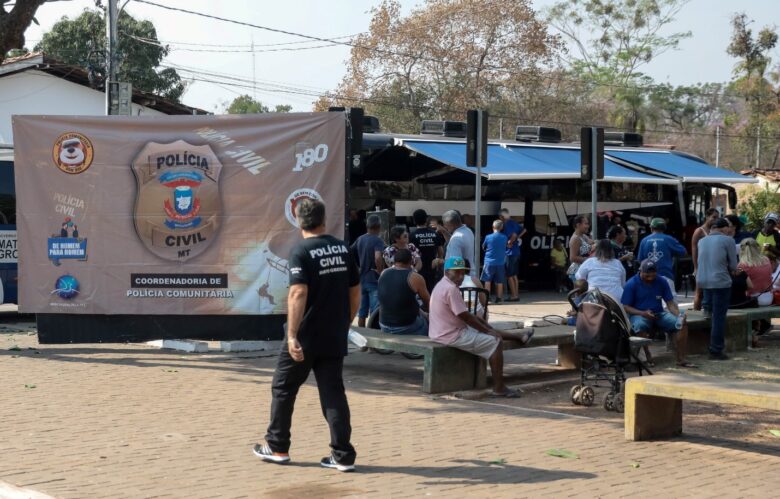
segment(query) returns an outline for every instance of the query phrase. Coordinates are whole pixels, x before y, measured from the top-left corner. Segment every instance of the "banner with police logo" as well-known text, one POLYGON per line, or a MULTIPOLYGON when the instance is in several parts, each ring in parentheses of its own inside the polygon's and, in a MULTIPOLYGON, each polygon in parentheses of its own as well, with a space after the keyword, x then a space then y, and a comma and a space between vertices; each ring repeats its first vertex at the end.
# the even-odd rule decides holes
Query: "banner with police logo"
POLYGON ((15 143, 20 312, 34 313, 135 314, 286 314, 288 258, 291 247, 302 238, 294 217, 295 205, 305 198, 322 200, 327 206, 327 232, 343 237, 345 196, 345 119, 343 113, 295 113, 231 116, 79 117, 57 116, 15 116, 13 120, 15 143))

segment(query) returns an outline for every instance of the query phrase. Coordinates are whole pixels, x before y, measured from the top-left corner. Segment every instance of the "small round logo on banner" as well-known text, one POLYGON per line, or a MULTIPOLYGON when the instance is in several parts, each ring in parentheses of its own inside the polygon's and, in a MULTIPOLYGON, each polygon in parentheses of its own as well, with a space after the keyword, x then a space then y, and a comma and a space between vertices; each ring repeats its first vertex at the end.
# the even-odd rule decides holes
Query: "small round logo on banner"
POLYGON ((79 294, 80 288, 80 283, 74 276, 67 274, 58 278, 55 283, 55 288, 50 292, 56 295, 63 299, 68 300, 75 298, 79 294))
POLYGON ((298 227, 298 224, 295 215, 296 204, 305 199, 310 199, 322 201, 320 194, 315 190, 308 188, 303 188, 293 191, 288 197, 285 203, 285 214, 287 219, 293 226, 298 227))
POLYGON ((79 174, 88 169, 93 160, 93 146, 90 140, 83 134, 76 132, 67 132, 60 135, 54 143, 53 152, 53 160, 56 166, 62 171, 69 174, 79 174))

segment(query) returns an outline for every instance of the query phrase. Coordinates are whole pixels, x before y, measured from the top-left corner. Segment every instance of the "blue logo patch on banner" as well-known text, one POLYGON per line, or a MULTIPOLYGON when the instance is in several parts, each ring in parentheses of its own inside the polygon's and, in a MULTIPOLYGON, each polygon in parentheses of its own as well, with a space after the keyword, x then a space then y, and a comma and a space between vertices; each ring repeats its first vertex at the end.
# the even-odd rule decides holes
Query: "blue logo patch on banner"
POLYGON ((87 238, 63 237, 49 237, 47 241, 48 251, 48 257, 56 266, 60 265, 59 259, 66 259, 87 260, 87 238))

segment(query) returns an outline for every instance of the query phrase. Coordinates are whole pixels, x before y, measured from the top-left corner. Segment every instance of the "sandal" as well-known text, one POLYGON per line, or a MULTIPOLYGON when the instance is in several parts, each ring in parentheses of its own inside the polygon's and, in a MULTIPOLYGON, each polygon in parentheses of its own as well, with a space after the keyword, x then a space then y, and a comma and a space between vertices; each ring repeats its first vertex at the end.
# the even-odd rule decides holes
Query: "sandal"
POLYGON ((492 391, 490 397, 501 398, 521 398, 521 391, 507 388, 507 390, 503 392, 499 393, 492 391))
POLYGON ((686 368, 698 368, 698 366, 692 363, 685 361, 687 362, 677 363, 677 367, 686 368))

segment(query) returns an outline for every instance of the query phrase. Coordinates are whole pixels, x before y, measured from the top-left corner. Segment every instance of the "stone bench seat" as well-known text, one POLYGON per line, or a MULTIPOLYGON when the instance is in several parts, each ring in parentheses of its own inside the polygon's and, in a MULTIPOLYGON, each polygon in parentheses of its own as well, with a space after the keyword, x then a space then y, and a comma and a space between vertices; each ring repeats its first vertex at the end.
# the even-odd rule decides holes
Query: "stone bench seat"
POLYGON ((678 374, 663 374, 659 375, 632 378, 627 381, 625 389, 625 413, 624 418, 625 438, 632 441, 672 437, 682 434, 682 400, 722 404, 731 404, 771 410, 780 410, 780 392, 776 385, 713 377, 700 377, 678 374))

